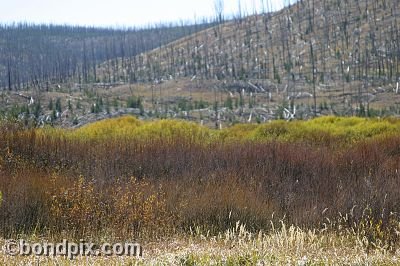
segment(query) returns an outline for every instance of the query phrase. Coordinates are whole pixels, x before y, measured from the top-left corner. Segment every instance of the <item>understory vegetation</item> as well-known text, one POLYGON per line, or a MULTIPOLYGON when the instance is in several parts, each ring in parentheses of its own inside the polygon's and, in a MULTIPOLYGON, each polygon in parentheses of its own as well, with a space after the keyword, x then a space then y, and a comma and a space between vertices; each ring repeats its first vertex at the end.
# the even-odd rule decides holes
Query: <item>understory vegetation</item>
POLYGON ((351 238, 367 251, 378 249, 395 253, 400 247, 400 194, 398 189, 400 185, 400 120, 325 117, 307 121, 284 122, 278 121, 260 125, 239 125, 223 130, 212 130, 192 123, 174 120, 142 121, 130 116, 97 122, 75 130, 47 128, 42 129, 28 128, 6 121, 0 123, 0 231, 3 238, 25 235, 57 239, 64 237, 76 239, 146 239, 150 241, 167 237, 191 235, 196 230, 208 236, 214 236, 236 227, 238 222, 245 226, 248 234, 262 232, 280 232, 287 226, 311 232, 351 238))

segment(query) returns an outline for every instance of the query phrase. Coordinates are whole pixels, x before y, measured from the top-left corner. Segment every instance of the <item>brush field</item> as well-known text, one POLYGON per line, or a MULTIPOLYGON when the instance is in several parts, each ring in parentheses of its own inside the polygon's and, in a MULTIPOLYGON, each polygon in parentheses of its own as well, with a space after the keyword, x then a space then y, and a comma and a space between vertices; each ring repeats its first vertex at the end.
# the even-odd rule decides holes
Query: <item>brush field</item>
POLYGON ((0 230, 2 238, 59 241, 64 238, 71 240, 87 239, 97 243, 136 240, 144 247, 144 257, 136 261, 125 257, 79 258, 72 262, 63 258, 8 257, 2 254, 0 259, 4 261, 11 259, 15 265, 41 261, 45 264, 69 265, 78 262, 84 264, 180 264, 189 265, 220 264, 224 265, 283 264, 398 264, 400 240, 399 194, 400 138, 399 133, 400 121, 394 118, 378 119, 327 117, 306 121, 285 122, 280 121, 259 125, 238 125, 222 130, 215 130, 185 121, 172 120, 142 121, 130 116, 93 123, 77 129, 43 128, 27 128, 17 123, 2 120, 0 130, 0 180, 1 202, 0 230))

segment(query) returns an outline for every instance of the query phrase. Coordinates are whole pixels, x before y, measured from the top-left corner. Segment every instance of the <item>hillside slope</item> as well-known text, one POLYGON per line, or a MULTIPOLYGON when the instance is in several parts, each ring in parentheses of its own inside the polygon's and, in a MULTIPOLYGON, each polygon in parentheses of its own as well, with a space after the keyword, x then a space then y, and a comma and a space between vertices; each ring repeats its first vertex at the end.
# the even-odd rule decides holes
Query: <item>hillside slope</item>
POLYGON ((150 50, 192 33, 210 26, 205 20, 201 25, 181 25, 175 24, 150 26, 146 28, 101 28, 61 25, 37 25, 24 23, 7 25, 0 25, 0 88, 11 90, 19 90, 34 87, 38 89, 44 88, 49 89, 49 83, 58 84, 72 81, 80 83, 92 83, 98 81, 95 70, 98 63, 118 57, 123 58, 135 56, 140 53, 150 50))
MULTIPOLYGON (((136 57, 125 60, 125 67, 117 74, 125 80, 144 82, 187 78, 224 81, 219 86, 232 92, 244 90, 262 93, 276 93, 279 101, 296 100, 307 103, 310 108, 319 113, 321 105, 328 106, 334 113, 347 114, 365 114, 371 106, 378 109, 395 107, 400 99, 397 94, 400 75, 399 12, 400 2, 375 0, 357 1, 347 1, 325 0, 317 1, 305 0, 275 13, 255 15, 244 18, 238 18, 194 34, 136 57), (243 85, 238 85, 237 80, 245 81, 243 85)), ((105 75, 106 62, 99 70, 105 75)))

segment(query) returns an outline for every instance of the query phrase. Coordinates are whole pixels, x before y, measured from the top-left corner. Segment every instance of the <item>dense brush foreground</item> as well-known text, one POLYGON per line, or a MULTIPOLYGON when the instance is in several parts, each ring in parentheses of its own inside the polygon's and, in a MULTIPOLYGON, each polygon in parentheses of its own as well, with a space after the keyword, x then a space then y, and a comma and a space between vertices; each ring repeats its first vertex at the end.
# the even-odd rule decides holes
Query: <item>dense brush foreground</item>
POLYGON ((398 132, 400 120, 369 120, 358 118, 339 118, 327 117, 305 122, 274 122, 266 125, 238 126, 222 131, 211 130, 192 123, 168 120, 143 122, 130 116, 98 122, 76 130, 42 129, 25 129, 12 123, 2 122, 0 136, 0 190, 2 194, 0 228, 2 236, 10 237, 22 234, 52 237, 106 237, 151 239, 185 233, 196 227, 213 235, 233 227, 239 220, 252 232, 272 230, 271 222, 291 224, 304 228, 327 229, 338 235, 345 230, 361 235, 367 250, 377 245, 389 251, 395 251, 399 246, 400 172, 400 136, 398 132), (330 131, 333 126, 337 131, 330 131))

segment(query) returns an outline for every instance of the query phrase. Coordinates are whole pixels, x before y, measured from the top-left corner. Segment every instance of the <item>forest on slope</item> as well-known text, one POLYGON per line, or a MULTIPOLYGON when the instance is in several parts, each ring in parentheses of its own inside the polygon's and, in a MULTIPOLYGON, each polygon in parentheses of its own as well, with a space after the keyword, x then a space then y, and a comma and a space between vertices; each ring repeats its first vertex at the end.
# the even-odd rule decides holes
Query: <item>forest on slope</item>
MULTIPOLYGON (((242 17, 240 14, 233 19, 192 35, 127 61, 125 74, 131 73, 143 81, 151 81, 170 78, 193 77, 209 80, 218 80, 226 82, 239 80, 252 81, 258 86, 247 86, 249 90, 261 92, 282 91, 288 100, 298 98, 309 97, 313 98, 312 108, 317 112, 317 94, 329 94, 329 102, 340 105, 340 111, 344 114, 353 113, 357 108, 360 113, 384 92, 399 92, 398 83, 400 78, 399 9, 400 5, 399 1, 375 0, 338 1, 334 0, 302 0, 276 13, 265 13, 242 17)), ((386 98, 382 97, 381 101, 385 104, 386 98)))
POLYGON ((50 84, 64 83, 73 80, 79 83, 94 83, 100 81, 96 75, 96 68, 99 63, 115 58, 129 58, 192 33, 210 26, 209 22, 205 20, 198 25, 174 24, 162 24, 150 26, 146 28, 102 28, 61 25, 38 25, 26 23, 22 23, 7 25, 0 25, 0 87, 10 90, 35 89, 47 89, 50 84))

